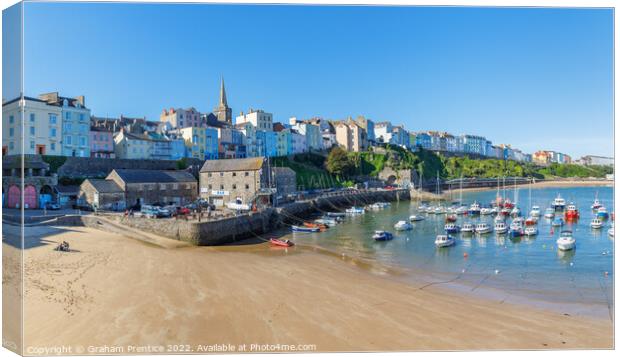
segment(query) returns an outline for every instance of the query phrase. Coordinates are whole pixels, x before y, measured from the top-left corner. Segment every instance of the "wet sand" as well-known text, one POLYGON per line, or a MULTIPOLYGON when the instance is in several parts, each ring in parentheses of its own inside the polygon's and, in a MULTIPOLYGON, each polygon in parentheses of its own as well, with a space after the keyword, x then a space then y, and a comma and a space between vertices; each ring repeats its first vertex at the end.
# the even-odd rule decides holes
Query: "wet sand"
MULTIPOLYGON (((611 320, 572 316, 555 311, 531 308, 462 295, 436 285, 421 288, 391 277, 395 272, 377 270, 354 261, 300 247, 284 249, 260 245, 216 247, 186 247, 166 249, 107 232, 83 227, 39 227, 27 229, 25 260, 25 346, 106 346, 188 344, 194 353, 200 344, 294 344, 315 345, 318 351, 522 349, 613 348, 613 326, 611 320), (69 243, 74 252, 64 253, 54 251, 55 244, 64 240, 69 243)), ((3 225, 4 235, 16 233, 14 227, 3 225)), ((16 249, 5 241, 3 248, 9 251, 16 249)))

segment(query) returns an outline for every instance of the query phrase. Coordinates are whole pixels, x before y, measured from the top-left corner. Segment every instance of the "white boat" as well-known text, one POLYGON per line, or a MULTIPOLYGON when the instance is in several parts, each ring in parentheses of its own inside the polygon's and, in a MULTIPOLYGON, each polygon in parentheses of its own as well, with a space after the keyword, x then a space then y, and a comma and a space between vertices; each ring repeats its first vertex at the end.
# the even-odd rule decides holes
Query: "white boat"
POLYGON ((500 214, 499 214, 494 218, 494 222, 496 223, 500 222, 504 222, 505 220, 504 216, 500 214))
POLYGON ((525 228, 524 233, 526 236, 533 236, 538 235, 538 228, 534 226, 527 226, 529 227, 525 228))
POLYGON ((455 209, 454 213, 459 214, 457 215, 462 215, 467 213, 467 211, 468 211, 466 206, 459 206, 459 207, 455 209))
POLYGON ((412 224, 406 221, 402 220, 400 221, 398 221, 394 226, 395 229, 399 231, 403 231, 410 230, 413 228, 412 224))
POLYGON ((554 208, 555 211, 561 211, 565 209, 566 203, 565 199, 563 199, 558 193, 558 195, 552 202, 551 207, 554 208))
POLYGON ((516 206, 511 210, 510 215, 514 217, 520 216, 521 212, 521 210, 516 206))
POLYGON ((478 223, 475 228, 475 232, 478 234, 482 234, 491 233, 493 229, 492 228, 488 223, 478 223))
POLYGON ((464 223, 462 227, 461 228, 461 232, 464 233, 473 233, 475 230, 475 228, 473 224, 471 223, 464 223))
POLYGON ((539 217, 541 212, 539 206, 532 206, 532 208, 530 212, 530 216, 535 217, 539 217))
POLYGON ((348 214, 363 214, 365 213, 365 209, 362 207, 356 207, 354 206, 350 208, 347 208, 345 212, 348 214))
POLYGON ((376 241, 385 241, 393 239, 393 237, 392 233, 385 231, 377 230, 379 231, 375 231, 374 235, 371 237, 376 241))
POLYGON ((603 225, 603 221, 597 218, 594 218, 590 223, 591 228, 595 229, 599 229, 602 228, 603 225))
POLYGON ((426 218, 420 215, 411 215, 409 218, 409 220, 413 222, 422 221, 426 218))
POLYGON ((426 204, 422 204, 418 206, 418 211, 422 212, 426 212, 429 206, 426 204))
POLYGON ((510 229, 512 230, 516 230, 523 229, 523 223, 517 220, 513 220, 510 225, 510 229))
POLYGON ((445 214, 446 212, 445 208, 442 206, 437 206, 434 211, 435 214, 445 214))
POLYGON ((562 231, 559 238, 558 238, 556 242, 558 247, 558 249, 565 251, 574 249, 576 245, 576 242, 572 235, 572 231, 562 231))
POLYGON ((492 208, 484 207, 480 209, 480 214, 483 215, 489 215, 493 214, 493 210, 492 208))
POLYGON ((449 235, 438 235, 436 236, 435 245, 438 247, 447 247, 451 246, 455 244, 455 238, 449 235))
POLYGON ((508 232, 508 226, 502 221, 495 223, 495 224, 494 228, 496 233, 501 234, 506 234, 504 233, 508 232))
POLYGON ((471 215, 479 215, 481 212, 481 207, 479 203, 477 202, 475 202, 471 204, 469 209, 468 212, 471 215))
POLYGON ((332 227, 336 226, 338 222, 336 219, 327 217, 323 217, 315 220, 314 223, 318 224, 322 224, 332 227))
POLYGON ((591 206, 592 211, 593 210, 596 210, 601 207, 603 206, 601 202, 596 198, 591 206))
POLYGON ((328 212, 325 214, 329 217, 344 217, 345 215, 345 213, 341 212, 328 212))
POLYGON ((547 208, 545 211, 544 218, 551 219, 553 219, 555 215, 555 212, 553 208, 547 208))
POLYGON ((612 238, 614 238, 614 226, 612 222, 611 228, 608 231, 608 236, 612 238))
POLYGON ((460 227, 459 226, 452 223, 449 223, 444 226, 444 231, 445 229, 446 233, 457 233, 460 231, 460 227))
POLYGON ((426 210, 426 213, 431 214, 435 214, 436 207, 434 206, 428 206, 426 210))

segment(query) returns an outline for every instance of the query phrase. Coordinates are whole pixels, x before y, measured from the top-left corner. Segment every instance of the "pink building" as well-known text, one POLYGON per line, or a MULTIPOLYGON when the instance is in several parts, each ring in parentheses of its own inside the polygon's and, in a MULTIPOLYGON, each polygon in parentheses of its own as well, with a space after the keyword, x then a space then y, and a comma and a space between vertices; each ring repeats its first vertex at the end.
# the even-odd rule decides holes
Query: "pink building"
POLYGON ((113 133, 109 131, 102 127, 91 127, 90 134, 90 149, 91 157, 104 158, 115 158, 114 147, 113 133))

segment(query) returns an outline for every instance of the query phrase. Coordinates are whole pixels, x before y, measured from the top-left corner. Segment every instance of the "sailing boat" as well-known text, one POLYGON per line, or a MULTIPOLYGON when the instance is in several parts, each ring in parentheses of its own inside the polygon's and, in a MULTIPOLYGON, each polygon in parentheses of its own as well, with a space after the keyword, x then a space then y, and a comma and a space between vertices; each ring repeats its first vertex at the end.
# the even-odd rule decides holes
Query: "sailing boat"
POLYGON ((516 182, 516 177, 514 177, 514 207, 510 213, 513 217, 518 217, 520 214, 520 210, 518 206, 518 192, 516 182))

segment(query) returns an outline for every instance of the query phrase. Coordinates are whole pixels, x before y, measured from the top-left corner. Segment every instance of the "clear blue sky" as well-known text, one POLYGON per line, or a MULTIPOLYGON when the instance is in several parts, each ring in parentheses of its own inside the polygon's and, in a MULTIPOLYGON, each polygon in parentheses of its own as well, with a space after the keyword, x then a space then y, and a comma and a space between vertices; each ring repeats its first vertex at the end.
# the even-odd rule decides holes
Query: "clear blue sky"
POLYGON ((395 7, 248 6, 160 4, 81 4, 27 3, 25 9, 25 94, 30 95, 57 90, 68 96, 85 95, 94 116, 143 116, 157 121, 162 108, 193 106, 203 112, 211 111, 217 103, 220 75, 225 77, 229 103, 235 115, 251 107, 273 112, 275 120, 286 122, 290 116, 338 119, 363 114, 377 121, 389 120, 413 130, 436 130, 484 135, 495 143, 509 143, 528 152, 543 149, 559 150, 577 157, 584 154, 613 155, 613 11, 608 9, 534 9, 395 7))

